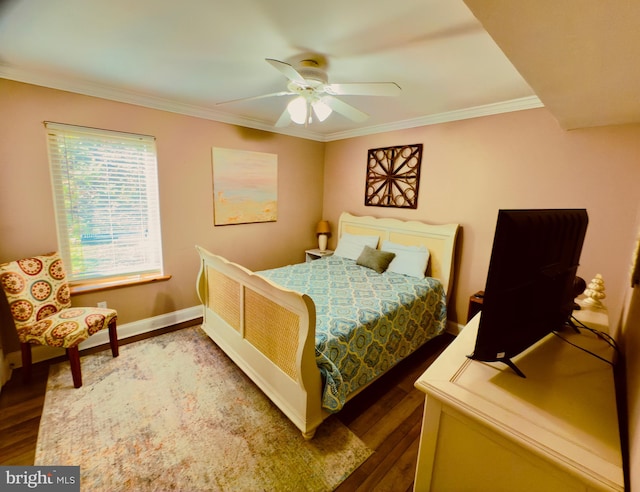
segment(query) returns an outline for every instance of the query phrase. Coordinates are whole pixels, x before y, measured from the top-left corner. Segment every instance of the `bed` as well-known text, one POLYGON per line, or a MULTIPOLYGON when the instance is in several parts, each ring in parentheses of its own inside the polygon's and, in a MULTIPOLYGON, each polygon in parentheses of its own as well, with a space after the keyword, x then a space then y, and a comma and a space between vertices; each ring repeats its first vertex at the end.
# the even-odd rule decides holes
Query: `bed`
POLYGON ((196 245, 201 260, 197 283, 198 295, 204 307, 203 330, 301 431, 305 439, 311 439, 320 423, 387 370, 446 328, 446 301, 451 294, 457 224, 431 225, 422 222, 358 216, 344 213, 339 217, 337 254, 306 263, 259 272, 254 272, 196 245), (404 270, 400 260, 408 257, 405 252, 427 251, 428 260, 425 278, 419 278, 404 270), (386 250, 395 251, 396 256, 386 254, 386 250))

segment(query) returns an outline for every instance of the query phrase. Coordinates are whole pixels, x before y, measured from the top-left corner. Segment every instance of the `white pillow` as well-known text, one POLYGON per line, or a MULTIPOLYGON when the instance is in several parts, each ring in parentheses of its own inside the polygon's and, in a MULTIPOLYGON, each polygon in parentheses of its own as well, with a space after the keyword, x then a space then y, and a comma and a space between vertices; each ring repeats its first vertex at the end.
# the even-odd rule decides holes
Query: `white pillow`
POLYGON ((407 246, 387 241, 383 241, 381 250, 395 253, 396 255, 386 271, 398 273, 419 278, 424 279, 430 255, 429 250, 424 246, 407 246))
POLYGON ((364 246, 368 246, 374 249, 378 248, 377 247, 379 236, 374 236, 356 235, 348 233, 343 233, 339 240, 338 245, 333 255, 344 257, 350 259, 357 260, 364 248, 364 246))

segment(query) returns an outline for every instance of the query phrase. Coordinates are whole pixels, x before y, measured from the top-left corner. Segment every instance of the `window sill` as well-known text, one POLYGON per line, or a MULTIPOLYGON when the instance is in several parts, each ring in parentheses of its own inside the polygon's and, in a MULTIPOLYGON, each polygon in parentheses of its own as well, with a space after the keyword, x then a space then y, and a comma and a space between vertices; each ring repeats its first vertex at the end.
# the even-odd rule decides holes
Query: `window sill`
POLYGON ((69 283, 70 291, 71 295, 77 295, 117 288, 169 280, 172 275, 142 275, 114 278, 102 281, 96 280, 83 282, 69 283))

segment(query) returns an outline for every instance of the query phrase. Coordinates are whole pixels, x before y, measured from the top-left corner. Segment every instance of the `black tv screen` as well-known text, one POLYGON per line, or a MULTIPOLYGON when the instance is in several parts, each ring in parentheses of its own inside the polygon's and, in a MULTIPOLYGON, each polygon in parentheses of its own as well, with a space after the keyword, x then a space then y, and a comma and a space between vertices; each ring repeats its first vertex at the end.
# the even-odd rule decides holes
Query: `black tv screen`
POLYGON ((510 366, 515 372, 524 377, 511 359, 548 334, 563 328, 570 318, 574 305, 573 283, 575 278, 588 223, 588 215, 585 209, 537 209, 533 210, 499 210, 477 337, 472 359, 489 362, 500 361, 510 366))

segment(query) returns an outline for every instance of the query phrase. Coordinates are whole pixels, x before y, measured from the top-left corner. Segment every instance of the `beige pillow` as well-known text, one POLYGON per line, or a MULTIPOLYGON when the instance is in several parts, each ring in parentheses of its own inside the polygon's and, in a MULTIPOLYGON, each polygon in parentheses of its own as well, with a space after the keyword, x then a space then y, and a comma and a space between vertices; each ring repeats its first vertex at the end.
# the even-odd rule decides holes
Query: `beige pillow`
POLYGON ((391 262, 395 257, 395 253, 378 250, 365 245, 363 251, 357 259, 355 264, 372 269, 379 273, 383 273, 388 267, 391 262))

